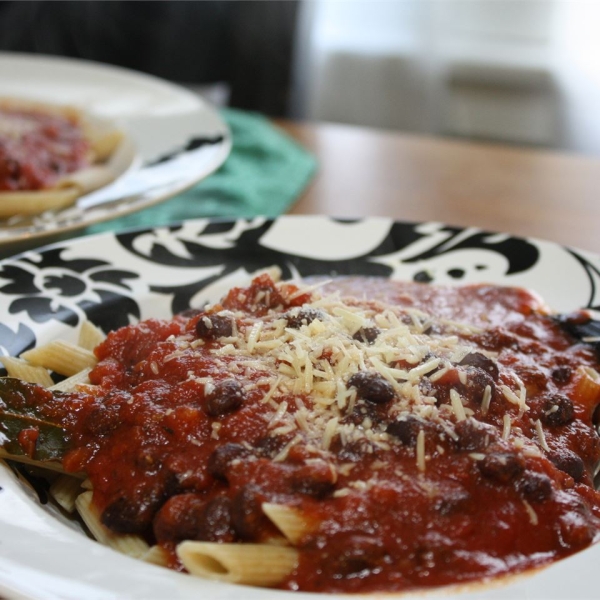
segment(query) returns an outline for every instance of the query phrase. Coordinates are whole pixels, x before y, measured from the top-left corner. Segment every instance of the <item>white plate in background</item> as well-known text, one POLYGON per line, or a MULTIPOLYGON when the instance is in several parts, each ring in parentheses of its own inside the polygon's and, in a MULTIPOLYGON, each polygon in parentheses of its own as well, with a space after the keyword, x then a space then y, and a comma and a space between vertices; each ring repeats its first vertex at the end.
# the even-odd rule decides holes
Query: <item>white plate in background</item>
POLYGON ((80 198, 74 206, 33 217, 15 217, 0 221, 0 244, 7 244, 63 233, 140 210, 180 193, 198 182, 218 168, 226 159, 231 149, 231 137, 227 126, 215 111, 194 93, 164 80, 129 70, 87 61, 55 57, 12 53, 0 53, 0 96, 19 98, 75 106, 92 115, 113 121, 122 128, 135 156, 132 167, 111 184, 80 198))

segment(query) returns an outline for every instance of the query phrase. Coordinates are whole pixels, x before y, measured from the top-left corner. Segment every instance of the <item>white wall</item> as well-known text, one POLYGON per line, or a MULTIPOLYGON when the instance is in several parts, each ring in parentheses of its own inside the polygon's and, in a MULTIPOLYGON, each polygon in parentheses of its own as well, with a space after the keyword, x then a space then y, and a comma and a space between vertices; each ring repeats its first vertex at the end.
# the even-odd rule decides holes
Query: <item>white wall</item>
POLYGON ((600 154, 600 53, 600 1, 573 0, 312 0, 304 4, 297 53, 295 115, 302 118, 419 132, 529 144, 600 154))

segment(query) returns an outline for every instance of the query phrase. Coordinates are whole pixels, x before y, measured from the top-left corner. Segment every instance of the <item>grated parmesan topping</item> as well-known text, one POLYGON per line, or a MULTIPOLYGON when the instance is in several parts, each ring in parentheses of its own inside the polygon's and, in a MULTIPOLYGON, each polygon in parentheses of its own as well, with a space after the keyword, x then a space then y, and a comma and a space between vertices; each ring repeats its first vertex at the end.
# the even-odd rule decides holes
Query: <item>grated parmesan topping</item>
MULTIPOLYGON (((446 319, 437 319, 419 310, 394 307, 382 303, 340 298, 339 294, 323 295, 312 289, 311 301, 288 312, 293 315, 300 310, 314 311, 318 318, 304 320, 299 327, 290 327, 282 306, 269 310, 265 316, 258 319, 241 310, 220 312, 232 317, 234 324, 232 336, 220 338, 209 350, 219 369, 232 374, 244 384, 243 379, 253 380, 246 390, 258 389, 262 395, 259 401, 265 408, 264 418, 271 435, 292 435, 292 441, 276 455, 276 460, 284 460, 293 446, 301 442, 317 454, 327 453, 336 439, 342 446, 365 441, 386 451, 399 441, 386 431, 387 423, 374 423, 368 416, 366 402, 347 381, 358 372, 375 372, 393 387, 395 397, 386 407, 388 422, 409 416, 439 424, 445 436, 453 440, 458 439, 452 425, 473 416, 475 412, 456 389, 450 387, 448 403, 442 403, 428 390, 455 369, 457 362, 479 347, 469 345, 468 335, 481 330, 446 319), (363 328, 377 328, 377 337, 367 343, 356 334, 363 328), (344 418, 366 411, 361 422, 344 418)), ((528 410, 525 387, 516 376, 498 387, 500 395, 521 414, 528 410)), ((173 360, 199 350, 206 353, 205 343, 188 335, 172 339, 176 348, 166 359, 173 360)), ((418 434, 415 451, 418 469, 424 471, 426 466, 424 430, 418 434)), ((486 415, 493 400, 493 389, 488 384, 474 407, 486 415)), ((466 370, 458 369, 458 385, 469 386, 469 376, 466 370)), ((503 434, 505 440, 515 433, 505 415, 503 434)), ((214 389, 212 378, 204 378, 205 392, 214 389)), ((203 317, 206 328, 213 327, 210 318, 203 317)), ((256 302, 264 301, 264 297, 256 297, 256 302)))

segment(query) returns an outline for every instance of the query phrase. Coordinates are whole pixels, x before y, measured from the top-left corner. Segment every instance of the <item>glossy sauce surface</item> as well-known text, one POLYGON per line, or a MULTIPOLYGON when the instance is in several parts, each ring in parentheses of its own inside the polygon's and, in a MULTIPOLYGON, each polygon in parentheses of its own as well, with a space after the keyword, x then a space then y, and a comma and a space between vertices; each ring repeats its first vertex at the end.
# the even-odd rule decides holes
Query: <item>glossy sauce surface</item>
MULTIPOLYGON (((228 542, 263 541, 279 534, 260 509, 264 501, 299 508, 315 526, 299 542, 300 564, 280 586, 286 589, 327 592, 392 591, 431 587, 513 573, 547 563, 586 547, 597 540, 600 523, 600 495, 593 488, 592 476, 600 457, 600 442, 592 421, 600 397, 582 393, 583 367, 599 368, 595 352, 566 335, 534 296, 521 290, 485 286, 446 288, 357 278, 336 280, 318 291, 325 297, 333 290, 354 298, 343 305, 367 311, 369 323, 342 334, 344 346, 369 357, 384 335, 379 314, 406 325, 420 349, 410 360, 400 351, 390 354, 388 366, 407 380, 424 365, 424 373, 403 388, 414 395, 407 400, 379 373, 353 364, 338 382, 349 401, 313 414, 316 402, 310 390, 292 391, 274 385, 275 374, 288 372, 280 363, 235 351, 239 335, 276 328, 292 330, 295 340, 312 335, 324 323, 343 312, 339 304, 314 303, 294 286, 277 287, 264 275, 246 289, 234 289, 220 304, 166 321, 151 320, 113 332, 95 351, 100 361, 90 376, 93 385, 86 393, 68 394, 46 405, 46 415, 66 425, 72 447, 63 464, 70 471, 85 471, 94 485, 94 502, 102 512, 103 523, 115 531, 138 533, 172 551, 172 567, 180 568, 173 550, 181 539, 228 542)), ((315 359, 324 371, 327 361, 335 372, 345 353, 325 344, 315 359)))

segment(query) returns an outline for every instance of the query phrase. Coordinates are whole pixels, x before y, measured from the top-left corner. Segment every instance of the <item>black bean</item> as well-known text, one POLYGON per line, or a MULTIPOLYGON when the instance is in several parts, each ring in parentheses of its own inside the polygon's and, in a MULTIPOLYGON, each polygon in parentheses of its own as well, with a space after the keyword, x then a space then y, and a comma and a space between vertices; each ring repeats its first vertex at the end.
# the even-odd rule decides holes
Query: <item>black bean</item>
POLYGON ((200 539, 205 541, 218 542, 228 541, 234 537, 233 535, 231 509, 232 504, 230 499, 224 496, 213 498, 207 505, 202 515, 203 519, 200 535, 202 536, 194 539, 200 539))
POLYGON ((293 472, 290 479, 290 485, 293 491, 311 496, 320 499, 326 497, 334 491, 337 478, 336 474, 331 465, 323 461, 316 461, 316 462, 296 468, 293 472))
POLYGON ((458 437, 456 444, 459 450, 466 451, 480 451, 485 450, 488 446, 497 436, 496 430, 491 426, 472 418, 468 418, 459 422, 455 425, 455 431, 458 437))
POLYGON ((377 404, 382 404, 391 401, 395 396, 395 392, 393 386, 378 373, 374 372, 360 371, 351 376, 348 381, 347 386, 356 388, 358 397, 370 402, 377 404))
POLYGON ((525 466, 524 461, 518 455, 508 452, 493 452, 488 454, 481 460, 476 463, 481 474, 486 478, 498 483, 506 484, 518 478, 524 472, 525 466))
POLYGON ((589 545, 593 540, 596 535, 597 531, 593 518, 589 510, 582 503, 563 514, 558 519, 557 528, 563 547, 574 549, 578 549, 589 545))
POLYGON ((308 308, 303 308, 299 309, 293 309, 282 316, 287 320, 287 325, 289 328, 298 329, 304 325, 308 325, 315 320, 324 320, 324 313, 318 309, 308 308))
POLYGON ((376 327, 362 327, 353 335, 353 339, 370 345, 374 343, 381 331, 376 327))
POLYGON ((381 540, 371 536, 356 534, 342 534, 338 537, 343 537, 343 544, 338 547, 344 548, 340 553, 335 556, 331 556, 328 560, 330 564, 328 567, 336 577, 346 577, 369 571, 378 567, 385 558, 386 554, 385 548, 381 540))
POLYGON ((548 453, 548 457, 553 464, 560 470, 571 476, 576 481, 580 480, 585 475, 585 468, 583 460, 574 452, 565 448, 548 453))
POLYGON ((353 424, 359 427, 366 420, 370 420, 373 426, 377 425, 385 418, 378 404, 372 403, 356 403, 354 406, 352 411, 344 415, 341 420, 341 424, 353 424))
POLYGON ((551 376, 554 381, 558 383, 567 383, 571 379, 572 373, 572 369, 568 366, 561 366, 554 368, 551 372, 551 376))
POLYGON ((101 523, 111 530, 117 533, 130 534, 140 534, 144 533, 151 523, 154 516, 160 505, 162 498, 155 494, 150 493, 147 497, 130 498, 120 497, 108 505, 101 514, 101 523))
POLYGON ((348 443, 340 449, 339 449, 337 453, 339 460, 351 462, 359 462, 366 456, 374 456, 377 452, 377 447, 367 440, 365 439, 360 439, 348 443))
POLYGON ((495 392, 495 382, 491 375, 486 371, 477 367, 467 367, 466 371, 467 379, 467 383, 461 391, 466 398, 479 404, 484 395, 486 387, 490 387, 492 398, 495 392))
POLYGON ((541 419, 544 424, 551 426, 559 426, 568 424, 574 419, 574 406, 572 401, 567 397, 561 394, 556 394, 546 398, 546 399, 543 405, 541 419))
POLYGON ((191 493, 175 495, 168 500, 157 514, 153 524, 154 534, 158 541, 179 541, 185 539, 208 541, 234 541, 234 536, 231 523, 231 501, 226 497, 217 497, 209 501, 202 495, 191 493))
POLYGON ((386 427, 386 432, 397 439, 406 446, 411 447, 415 447, 418 434, 424 427, 424 423, 421 419, 409 415, 391 423, 386 427))
POLYGON ((208 472, 215 478, 223 481, 227 481, 227 475, 230 466, 233 461, 244 457, 248 455, 248 450, 242 444, 232 443, 228 443, 216 448, 210 456, 207 465, 208 472))
POLYGON ((233 316, 222 314, 207 314, 199 318, 196 325, 196 331, 198 336, 205 339, 217 339, 223 337, 230 337, 233 332, 233 316))
POLYGON ((279 453, 293 438, 293 434, 287 434, 283 435, 268 435, 259 439, 254 443, 254 447, 256 450, 258 455, 264 457, 273 457, 279 453))
POLYGON ((190 468, 189 459, 184 451, 181 453, 172 453, 165 457, 159 460, 160 464, 160 471, 163 477, 165 496, 169 497, 191 491, 199 492, 208 489, 214 482, 203 465, 197 464, 190 468))
POLYGON ((246 392, 243 387, 237 380, 231 379, 226 379, 215 383, 207 398, 206 411, 210 416, 215 417, 223 415, 236 410, 242 405, 246 397, 246 392))
POLYGON ((501 327, 494 327, 475 337, 480 345, 489 350, 498 351, 502 350, 504 348, 513 348, 518 349, 519 345, 518 338, 501 327))
POLYGON ((552 493, 552 483, 549 477, 541 473, 530 471, 525 471, 523 478, 517 482, 517 489, 526 500, 533 502, 541 502, 549 498, 552 493))
POLYGON ((262 510, 262 505, 265 500, 264 495, 258 487, 254 485, 246 485, 234 498, 232 504, 232 522, 234 530, 239 537, 244 540, 256 540, 264 530, 265 523, 267 523, 267 519, 262 510))
POLYGON ((497 363, 490 358, 479 352, 473 352, 466 355, 458 364, 462 366, 469 366, 476 367, 483 370, 492 377, 495 382, 498 378, 499 374, 499 369, 497 363))

